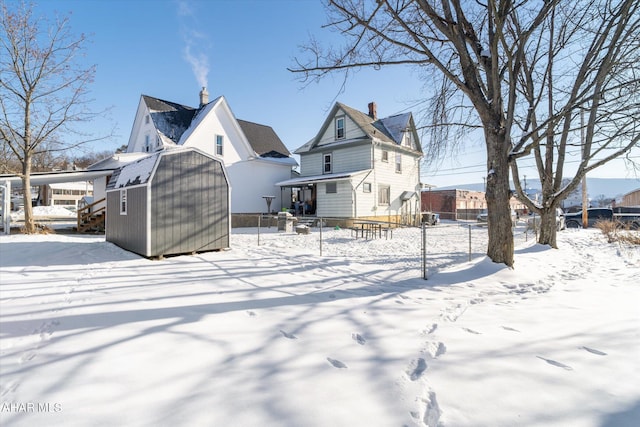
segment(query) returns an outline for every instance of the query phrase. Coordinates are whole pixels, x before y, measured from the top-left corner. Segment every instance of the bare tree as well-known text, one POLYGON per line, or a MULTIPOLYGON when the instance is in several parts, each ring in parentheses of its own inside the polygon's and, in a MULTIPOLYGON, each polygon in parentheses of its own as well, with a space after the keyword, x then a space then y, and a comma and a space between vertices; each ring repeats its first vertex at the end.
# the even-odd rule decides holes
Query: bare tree
POLYGON ((511 153, 512 174, 517 193, 529 208, 542 216, 538 242, 556 247, 556 228, 555 211, 562 201, 574 191, 588 172, 615 158, 627 154, 640 140, 640 4, 633 0, 592 0, 581 2, 563 2, 554 7, 542 26, 535 42, 529 46, 518 77, 526 111, 517 122, 520 127, 520 136, 511 153), (534 157, 542 188, 540 201, 528 199, 521 187, 518 170, 519 162, 534 157), (566 160, 572 155, 579 160, 577 170, 568 182, 563 180, 566 160))
POLYGON ((7 145, 21 164, 21 176, 24 193, 25 229, 29 234, 35 231, 31 201, 31 183, 32 162, 34 157, 44 152, 66 150, 90 141, 89 137, 74 130, 73 125, 79 122, 86 121, 97 115, 88 110, 87 89, 95 73, 95 65, 84 69, 78 60, 83 51, 86 40, 84 35, 74 37, 70 31, 68 17, 50 24, 47 20, 34 17, 32 6, 21 3, 16 5, 15 10, 10 10, 6 2, 1 2, 0 22, 0 134, 3 146, 7 145))
MULTIPOLYGON (((556 109, 556 101, 539 87, 552 91, 556 88, 544 75, 543 60, 550 60, 550 68, 563 60, 562 67, 572 67, 571 56, 557 57, 560 46, 556 46, 550 29, 559 0, 535 1, 488 0, 484 2, 457 0, 328 0, 329 27, 338 31, 347 40, 342 47, 326 49, 313 39, 303 49, 305 59, 298 60, 293 72, 302 73, 303 79, 319 79, 330 72, 343 71, 346 77, 349 71, 356 68, 407 65, 416 67, 429 77, 431 93, 425 94, 430 121, 424 124, 431 139, 426 153, 437 156, 450 149, 455 142, 464 142, 465 132, 450 133, 449 129, 482 128, 487 156, 486 197, 488 209, 489 241, 486 254, 494 261, 512 266, 514 250, 509 201, 513 193, 510 188, 510 171, 517 178, 517 160, 533 154, 542 141, 554 145, 547 129, 557 130, 560 114, 574 115, 580 105, 594 105, 593 97, 579 90, 569 109, 540 118, 538 112, 546 101, 556 109), (553 55, 543 55, 547 48, 545 41, 549 42, 553 55), (540 84, 530 89, 532 79, 540 84)), ((633 0, 610 1, 595 0, 588 2, 575 2, 575 9, 588 8, 592 20, 606 20, 607 14, 600 12, 599 7, 635 9, 633 0)), ((528 206, 535 211, 550 213, 552 207, 534 205, 530 200, 528 206)), ((568 40, 563 40, 569 47, 577 31, 567 34, 557 29, 568 40)), ((566 188, 566 194, 579 182, 577 177, 566 188)), ((604 71, 600 79, 616 80, 604 71)), ((559 183, 562 178, 562 167, 556 171, 559 183)), ((522 195, 523 191, 518 181, 515 189, 522 195)), ((608 155, 598 165, 614 157, 608 155)))

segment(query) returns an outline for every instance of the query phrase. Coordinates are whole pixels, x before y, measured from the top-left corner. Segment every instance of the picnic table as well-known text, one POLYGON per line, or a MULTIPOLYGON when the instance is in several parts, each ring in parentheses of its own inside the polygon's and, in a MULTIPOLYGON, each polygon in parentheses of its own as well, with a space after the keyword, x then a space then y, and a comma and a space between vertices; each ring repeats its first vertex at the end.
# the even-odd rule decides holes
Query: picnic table
POLYGON ((352 233, 355 233, 355 237, 358 238, 358 236, 368 239, 370 235, 372 239, 377 237, 382 238, 382 234, 384 233, 387 239, 391 231, 390 227, 388 227, 387 223, 377 221, 367 220, 360 220, 358 221, 354 221, 353 224, 352 233))

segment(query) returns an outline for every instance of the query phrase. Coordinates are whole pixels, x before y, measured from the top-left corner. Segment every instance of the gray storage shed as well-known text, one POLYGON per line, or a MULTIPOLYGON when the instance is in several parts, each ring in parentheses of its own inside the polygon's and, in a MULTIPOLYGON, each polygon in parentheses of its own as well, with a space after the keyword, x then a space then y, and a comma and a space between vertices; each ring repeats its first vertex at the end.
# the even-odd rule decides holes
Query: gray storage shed
POLYGON ((230 189, 225 168, 221 161, 195 148, 180 148, 161 151, 127 165, 115 171, 107 186, 106 240, 128 250, 147 257, 157 257, 222 249, 229 247, 230 227, 230 189))

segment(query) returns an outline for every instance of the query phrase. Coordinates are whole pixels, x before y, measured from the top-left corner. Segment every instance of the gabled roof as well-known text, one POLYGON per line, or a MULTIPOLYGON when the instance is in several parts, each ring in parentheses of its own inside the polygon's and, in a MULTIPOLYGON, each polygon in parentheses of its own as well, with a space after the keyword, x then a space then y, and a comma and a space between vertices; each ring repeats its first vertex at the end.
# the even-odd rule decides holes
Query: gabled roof
MULTIPOLYGON (((366 140, 377 141, 390 144, 401 145, 404 131, 413 126, 412 116, 411 113, 404 113, 380 119, 375 119, 367 114, 350 107, 342 103, 336 102, 317 135, 305 144, 293 152, 299 154, 305 153, 311 151, 319 144, 320 140, 328 127, 332 124, 338 110, 342 110, 364 133, 366 137, 355 140, 342 140, 327 144, 323 144, 323 147, 334 144, 360 143, 363 139, 366 140)), ((420 146, 416 140, 416 146, 420 146)))
MULTIPOLYGON (((208 105, 215 105, 224 97, 219 97, 202 107, 198 108, 190 107, 148 96, 142 95, 145 104, 149 110, 154 124, 165 142, 167 138, 176 145, 182 144, 181 138, 190 127, 198 125, 198 118, 208 105)), ((265 158, 287 158, 292 155, 271 127, 243 120, 236 119, 249 144, 258 156, 265 158)))
POLYGON ((289 157, 291 154, 271 127, 243 120, 236 119, 251 146, 256 153, 262 157, 277 157, 275 158, 289 157))

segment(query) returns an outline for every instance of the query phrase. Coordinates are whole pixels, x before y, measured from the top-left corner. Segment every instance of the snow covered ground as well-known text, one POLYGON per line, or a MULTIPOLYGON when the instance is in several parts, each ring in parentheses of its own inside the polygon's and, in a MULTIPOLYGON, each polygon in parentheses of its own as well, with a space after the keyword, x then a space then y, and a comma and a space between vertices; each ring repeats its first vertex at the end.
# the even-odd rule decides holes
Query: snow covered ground
POLYGON ((421 279, 419 230, 397 231, 390 240, 354 240, 348 230, 324 230, 320 257, 318 229, 305 236, 262 229, 259 247, 256 229, 233 229, 231 250, 151 261, 104 242, 104 237, 55 234, 0 236, 0 425, 5 426, 372 426, 638 426, 640 411, 640 248, 607 243, 597 230, 568 230, 560 233, 558 251, 518 239, 515 270, 504 268, 477 254, 485 243, 473 237, 474 261, 466 262, 465 239, 451 236, 460 228, 444 226, 429 229, 430 262, 441 268, 430 270, 429 280, 421 279))

